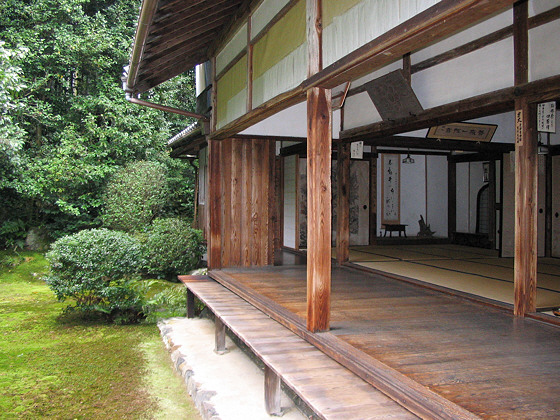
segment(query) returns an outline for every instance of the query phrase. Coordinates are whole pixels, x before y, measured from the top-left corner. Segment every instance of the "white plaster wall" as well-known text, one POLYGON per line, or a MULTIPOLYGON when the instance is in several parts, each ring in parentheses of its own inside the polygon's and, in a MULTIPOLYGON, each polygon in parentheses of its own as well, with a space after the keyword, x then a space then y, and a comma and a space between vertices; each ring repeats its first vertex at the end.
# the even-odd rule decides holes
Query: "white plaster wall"
POLYGON ((425 109, 456 101, 513 85, 513 40, 509 38, 486 47, 412 75, 412 86, 420 102, 425 109))
MULTIPOLYGON (((425 156, 411 154, 411 157, 415 160, 415 164, 405 164, 401 163, 400 208, 400 220, 402 224, 407 224, 407 235, 416 236, 419 231, 419 225, 420 215, 423 215, 426 221, 426 185, 425 162, 425 156)), ((407 155, 400 155, 401 161, 407 155)))
POLYGON ((415 64, 459 46, 477 39, 486 34, 493 32, 510 25, 513 23, 513 12, 511 8, 501 13, 466 29, 425 48, 415 52, 411 56, 411 63, 415 64))
POLYGON ((470 179, 469 174, 469 163, 458 163, 456 167, 456 198, 457 196, 456 205, 456 231, 461 232, 470 232, 469 208, 470 204, 469 183, 470 179))
POLYGON ((547 24, 534 28, 529 31, 529 80, 532 81, 560 74, 560 62, 558 50, 558 45, 560 37, 560 21, 556 20, 547 24))
MULTIPOLYGON (((307 106, 306 102, 302 102, 284 110, 244 130, 239 134, 256 135, 270 135, 294 137, 307 137, 307 106)), ((340 120, 341 112, 338 110, 333 112, 333 119, 332 123, 333 129, 333 138, 339 138, 340 120)))
POLYGON ((444 156, 426 156, 427 208, 425 218, 427 223, 431 225, 431 230, 435 232, 435 236, 444 237, 448 237, 448 169, 447 158, 444 156))
POLYGON ((296 241, 296 164, 297 156, 284 157, 284 229, 283 233, 284 237, 284 246, 295 248, 296 241))

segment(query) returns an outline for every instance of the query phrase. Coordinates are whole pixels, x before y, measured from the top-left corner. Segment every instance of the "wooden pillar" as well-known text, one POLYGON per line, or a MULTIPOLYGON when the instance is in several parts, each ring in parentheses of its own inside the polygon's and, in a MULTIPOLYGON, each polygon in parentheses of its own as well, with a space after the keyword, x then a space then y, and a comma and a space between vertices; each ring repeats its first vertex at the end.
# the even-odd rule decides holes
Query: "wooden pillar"
POLYGON ((372 151, 373 155, 370 159, 369 164, 369 180, 370 184, 369 199, 369 245, 375 245, 377 242, 377 161, 378 157, 377 153, 373 153, 373 149, 372 151))
POLYGON ((448 159, 448 238, 452 241, 456 228, 456 162, 453 162, 448 159))
POLYGON ((514 282, 515 286, 514 309, 515 315, 522 316, 527 313, 536 312, 537 263, 537 201, 538 195, 537 191, 538 175, 537 152, 537 137, 535 128, 536 114, 535 106, 530 104, 525 100, 518 100, 516 104, 516 118, 517 130, 515 150, 515 241, 514 282))
POLYGON ((349 226, 349 210, 350 154, 350 143, 345 143, 339 142, 337 149, 337 224, 336 247, 336 253, 337 263, 341 264, 349 260, 349 241, 350 237, 349 226))
POLYGON ((227 352, 226 343, 226 329, 225 325, 217 315, 215 318, 215 352, 219 354, 223 354, 227 352))
POLYGON ((281 404, 281 384, 280 377, 267 365, 265 365, 265 384, 264 388, 265 396, 265 405, 266 411, 268 415, 274 415, 278 416, 282 415, 281 404))
MULTIPOLYGON (((536 115, 535 106, 530 103, 527 98, 522 98, 515 101, 516 136, 515 143, 515 242, 514 275, 514 315, 521 316, 536 310, 537 259, 537 207, 538 193, 537 189, 538 175, 537 150, 536 115)), ((528 2, 524 0, 514 4, 514 61, 515 85, 528 82, 528 2)))
POLYGON ((489 185, 488 189, 489 199, 489 240, 493 249, 497 248, 496 247, 496 161, 492 159, 489 163, 489 185))
MULTIPOLYGON (((307 329, 313 332, 329 330, 330 314, 331 271, 331 182, 330 177, 331 167, 332 127, 331 90, 315 87, 307 91, 307 195, 308 199, 307 256, 307 329)), ((307 0, 308 77, 322 69, 322 37, 321 0, 307 0)))
POLYGON ((218 269, 222 267, 222 207, 221 180, 222 174, 220 168, 221 143, 215 140, 209 140, 208 145, 208 222, 209 226, 208 239, 208 269, 218 269))
MULTIPOLYGON (((553 192, 552 185, 553 180, 552 165, 553 165, 552 156, 548 147, 546 156, 545 173, 545 257, 552 257, 552 196, 553 192)), ((547 144, 550 146, 550 138, 549 136, 547 144)))

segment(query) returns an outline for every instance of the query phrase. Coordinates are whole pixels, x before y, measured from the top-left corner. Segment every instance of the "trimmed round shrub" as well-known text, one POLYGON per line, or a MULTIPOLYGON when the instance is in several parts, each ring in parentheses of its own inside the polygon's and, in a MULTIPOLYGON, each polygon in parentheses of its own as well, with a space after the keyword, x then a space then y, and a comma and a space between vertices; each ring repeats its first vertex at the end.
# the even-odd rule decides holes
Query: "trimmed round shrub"
POLYGON ((158 162, 140 161, 128 165, 117 172, 108 183, 104 196, 104 213, 102 217, 105 226, 113 229, 127 231, 140 231, 159 215, 168 201, 169 190, 166 175, 166 168, 158 162))
POLYGON ((176 275, 186 273, 198 267, 201 261, 204 251, 202 231, 191 228, 187 223, 180 219, 176 218, 163 218, 161 219, 156 219, 143 236, 144 246, 144 254, 146 261, 145 269, 148 275, 160 278, 167 278, 171 279, 176 275))
POLYGON ((75 300, 75 306, 70 305, 67 309, 76 310, 86 313, 96 312, 105 314, 112 322, 131 322, 142 316, 142 297, 132 286, 131 279, 143 266, 142 248, 139 241, 127 233, 105 229, 82 230, 75 234, 63 237, 55 242, 46 256, 50 263, 50 273, 46 278, 47 283, 61 302, 69 298, 75 300))

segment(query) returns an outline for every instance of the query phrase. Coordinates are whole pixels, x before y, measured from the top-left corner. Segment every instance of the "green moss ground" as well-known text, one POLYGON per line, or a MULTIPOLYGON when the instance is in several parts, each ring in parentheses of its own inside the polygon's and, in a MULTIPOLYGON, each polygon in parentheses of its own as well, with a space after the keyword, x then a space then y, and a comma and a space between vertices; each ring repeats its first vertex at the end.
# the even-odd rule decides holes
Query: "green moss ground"
POLYGON ((59 303, 40 277, 47 271, 47 264, 42 254, 23 252, 18 259, 5 252, 0 252, 0 313, 0 419, 19 418, 102 419, 199 418, 179 378, 174 375, 167 353, 161 342, 156 325, 119 326, 74 320, 60 315, 65 304, 59 303))

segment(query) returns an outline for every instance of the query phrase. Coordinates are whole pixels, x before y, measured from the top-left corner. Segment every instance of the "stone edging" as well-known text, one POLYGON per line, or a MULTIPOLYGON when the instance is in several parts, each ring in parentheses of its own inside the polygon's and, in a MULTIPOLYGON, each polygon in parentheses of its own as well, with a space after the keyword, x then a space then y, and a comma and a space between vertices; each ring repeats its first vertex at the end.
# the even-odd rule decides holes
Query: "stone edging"
POLYGON ((217 392, 211 391, 201 389, 200 385, 194 378, 195 374, 191 366, 188 365, 186 355, 181 352, 181 346, 173 343, 171 335, 172 329, 165 321, 161 321, 157 324, 166 347, 170 353, 171 358, 175 370, 183 379, 186 385, 188 391, 201 415, 204 420, 221 420, 215 408, 210 400, 217 392))

